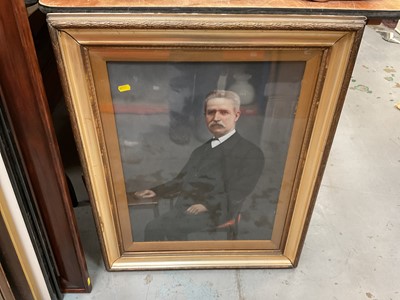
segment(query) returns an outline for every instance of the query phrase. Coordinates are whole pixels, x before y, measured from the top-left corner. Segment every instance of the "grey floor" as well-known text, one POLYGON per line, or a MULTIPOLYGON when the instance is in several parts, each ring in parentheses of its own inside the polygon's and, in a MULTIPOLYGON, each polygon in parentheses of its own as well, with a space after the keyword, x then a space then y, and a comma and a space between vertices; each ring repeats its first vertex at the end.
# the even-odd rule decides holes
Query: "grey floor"
POLYGON ((400 264, 399 242, 400 238, 400 110, 394 107, 400 100, 400 44, 386 42, 376 30, 381 27, 367 27, 365 33, 340 121, 299 264, 296 269, 283 270, 202 270, 119 272, 108 273, 103 265, 89 207, 78 208, 78 221, 93 288, 92 294, 67 294, 64 299, 229 299, 302 299, 306 300, 335 299, 400 299, 400 281, 398 277, 400 264))

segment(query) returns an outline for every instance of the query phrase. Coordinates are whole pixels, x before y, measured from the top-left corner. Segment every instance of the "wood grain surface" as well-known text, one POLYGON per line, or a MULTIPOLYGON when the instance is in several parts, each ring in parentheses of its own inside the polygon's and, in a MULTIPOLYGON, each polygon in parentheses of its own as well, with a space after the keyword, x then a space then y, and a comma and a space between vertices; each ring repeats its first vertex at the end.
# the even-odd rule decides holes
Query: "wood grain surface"
POLYGON ((102 11, 127 12, 146 11, 150 12, 161 11, 185 12, 197 11, 214 12, 221 12, 254 13, 267 13, 322 14, 337 14, 364 15, 370 17, 375 17, 400 18, 400 0, 369 0, 347 1, 336 1, 332 0, 323 2, 318 1, 300 0, 249 0, 245 1, 241 0, 209 0, 205 1, 189 0, 176 1, 158 0, 137 0, 133 1, 125 0, 73 0, 69 1, 61 0, 40 0, 39 3, 42 9, 47 12, 73 11, 94 12, 102 11))
POLYGON ((2 48, 0 52, 0 84, 2 96, 2 104, 7 115, 16 141, 37 206, 44 223, 59 273, 59 283, 63 292, 81 292, 90 291, 91 287, 88 283, 88 273, 85 259, 78 232, 72 205, 55 135, 45 90, 43 84, 27 14, 25 4, 22 0, 17 1, 0 1, 0 44, 2 48))

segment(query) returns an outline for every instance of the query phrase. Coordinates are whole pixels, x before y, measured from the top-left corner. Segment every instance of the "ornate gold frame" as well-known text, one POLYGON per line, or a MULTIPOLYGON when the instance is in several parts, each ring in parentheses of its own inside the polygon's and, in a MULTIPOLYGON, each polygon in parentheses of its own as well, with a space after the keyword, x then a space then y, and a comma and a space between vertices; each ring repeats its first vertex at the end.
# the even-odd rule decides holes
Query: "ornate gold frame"
POLYGON ((106 265, 111 270, 206 268, 288 268, 297 265, 320 182, 348 84, 365 23, 362 17, 251 15, 131 14, 48 14, 48 20, 67 99, 91 197, 91 201, 106 265), (268 51, 267 59, 273 61, 286 61, 301 60, 307 62, 292 134, 284 177, 291 184, 282 186, 278 210, 282 211, 274 226, 273 238, 268 241, 158 242, 129 244, 122 225, 127 204, 126 195, 117 191, 115 177, 121 177, 117 145, 113 141, 113 130, 105 132, 103 123, 114 124, 113 115, 102 113, 102 108, 112 96, 100 81, 105 78, 105 61, 129 58, 133 51, 150 48, 162 50, 168 48, 181 49, 183 53, 187 49, 229 49, 237 51, 268 51))

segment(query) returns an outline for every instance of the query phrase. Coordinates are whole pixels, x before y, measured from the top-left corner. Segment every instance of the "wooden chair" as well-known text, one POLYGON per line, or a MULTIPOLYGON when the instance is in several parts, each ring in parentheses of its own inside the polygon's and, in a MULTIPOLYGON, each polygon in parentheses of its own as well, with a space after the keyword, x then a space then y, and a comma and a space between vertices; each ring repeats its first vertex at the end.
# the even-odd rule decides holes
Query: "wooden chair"
POLYGON ((241 215, 239 212, 235 217, 229 220, 222 224, 218 225, 214 228, 210 229, 210 231, 226 231, 227 235, 227 240, 237 240, 239 228, 239 224, 241 219, 241 215))

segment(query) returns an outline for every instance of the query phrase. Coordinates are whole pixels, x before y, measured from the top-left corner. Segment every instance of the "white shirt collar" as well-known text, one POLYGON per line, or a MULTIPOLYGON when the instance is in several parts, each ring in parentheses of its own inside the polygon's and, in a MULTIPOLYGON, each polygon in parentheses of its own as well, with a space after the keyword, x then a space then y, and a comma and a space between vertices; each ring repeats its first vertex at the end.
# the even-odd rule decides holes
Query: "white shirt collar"
POLYGON ((236 130, 234 128, 233 130, 221 137, 213 139, 211 142, 211 147, 213 148, 219 145, 228 139, 234 134, 235 134, 236 130))

